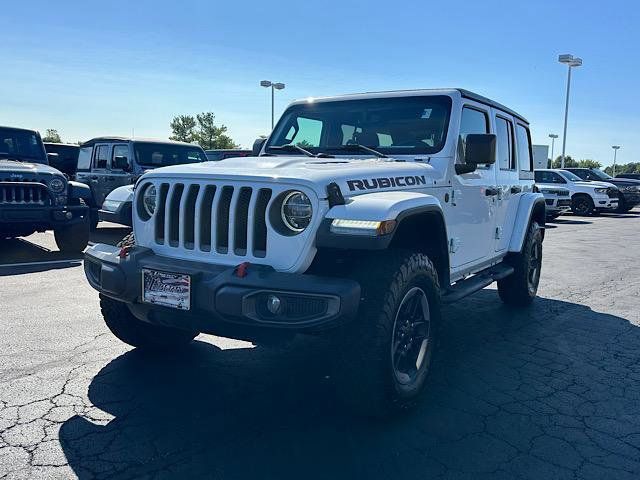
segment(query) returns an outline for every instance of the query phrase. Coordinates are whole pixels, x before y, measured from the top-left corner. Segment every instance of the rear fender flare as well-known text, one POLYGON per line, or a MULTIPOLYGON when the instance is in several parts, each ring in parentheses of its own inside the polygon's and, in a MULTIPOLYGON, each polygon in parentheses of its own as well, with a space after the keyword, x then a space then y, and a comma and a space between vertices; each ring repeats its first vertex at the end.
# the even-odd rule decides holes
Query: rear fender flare
POLYGON ((534 220, 542 227, 545 225, 546 211, 544 196, 539 193, 523 193, 520 197, 513 231, 511 237, 508 250, 510 252, 519 252, 522 250, 524 243, 531 221, 534 220))

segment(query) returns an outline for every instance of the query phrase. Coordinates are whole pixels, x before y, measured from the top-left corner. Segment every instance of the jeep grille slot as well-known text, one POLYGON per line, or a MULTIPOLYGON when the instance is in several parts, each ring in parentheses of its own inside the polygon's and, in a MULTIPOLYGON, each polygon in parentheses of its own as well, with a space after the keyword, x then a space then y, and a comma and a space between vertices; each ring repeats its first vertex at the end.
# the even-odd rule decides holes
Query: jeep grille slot
POLYGON ((165 228, 166 237, 170 245, 176 247, 179 245, 180 204, 182 195, 184 190, 184 184, 175 184, 169 193, 166 212, 166 216, 167 218, 165 228))
POLYGON ((216 192, 216 186, 207 185, 204 190, 201 201, 196 214, 196 227, 199 234, 199 239, 196 240, 200 250, 208 252, 211 251, 212 237, 212 221, 213 203, 216 192))
POLYGON ((190 185, 185 196, 183 196, 180 206, 180 218, 184 220, 179 224, 183 230, 180 235, 180 239, 184 241, 184 247, 193 251, 195 240, 195 206, 198 195, 200 189, 200 185, 190 185))
POLYGON ((221 197, 218 204, 217 215, 216 249, 217 253, 227 253, 229 244, 229 231, 230 209, 232 199, 234 192, 234 188, 230 186, 226 186, 222 188, 221 197))
POLYGON ((272 194, 272 189, 259 189, 255 206, 254 213, 253 247, 253 256, 263 258, 266 256, 267 242, 266 209, 272 194))
POLYGON ((51 205, 51 200, 46 186, 35 182, 17 182, 12 181, 4 183, 0 183, 0 204, 19 205, 47 206, 51 205))
POLYGON ((169 189, 169 185, 165 183, 160 185, 159 194, 157 204, 157 211, 155 217, 156 218, 155 225, 155 238, 157 243, 162 244, 164 243, 165 219, 165 205, 169 189))
POLYGON ((248 215, 250 204, 252 197, 252 188, 248 187, 241 187, 237 203, 235 210, 236 214, 234 225, 234 254, 244 256, 247 252, 247 241, 248 219, 248 215))

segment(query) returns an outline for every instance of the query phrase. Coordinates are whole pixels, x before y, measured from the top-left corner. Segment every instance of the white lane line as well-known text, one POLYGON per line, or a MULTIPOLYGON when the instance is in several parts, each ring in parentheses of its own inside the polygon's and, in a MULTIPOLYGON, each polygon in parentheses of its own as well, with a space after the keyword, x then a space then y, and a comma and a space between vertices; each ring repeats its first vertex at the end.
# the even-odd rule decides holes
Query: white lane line
POLYGON ((37 266, 60 264, 67 263, 65 264, 74 263, 81 264, 83 259, 69 259, 67 260, 44 261, 36 262, 10 263, 8 264, 0 264, 0 268, 16 267, 37 266))

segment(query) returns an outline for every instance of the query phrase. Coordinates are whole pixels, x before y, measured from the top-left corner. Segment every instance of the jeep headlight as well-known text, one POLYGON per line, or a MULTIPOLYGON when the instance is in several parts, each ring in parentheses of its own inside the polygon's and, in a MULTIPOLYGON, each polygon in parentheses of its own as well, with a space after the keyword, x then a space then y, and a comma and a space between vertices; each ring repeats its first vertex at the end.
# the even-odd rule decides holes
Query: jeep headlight
POLYGON ((308 196, 302 192, 298 191, 292 191, 285 196, 281 205, 281 218, 285 226, 293 232, 300 233, 308 227, 311 221, 313 211, 311 202, 308 196))
POLYGON ((607 188, 595 188, 595 193, 604 194, 606 194, 608 190, 607 188))
POLYGON ((59 193, 63 192, 65 188, 65 181, 57 177, 52 179, 49 183, 49 188, 55 193, 59 193))
POLYGON ((146 214, 151 218, 155 212, 156 206, 156 201, 157 195, 156 188, 153 184, 149 184, 144 187, 142 195, 142 205, 146 214))

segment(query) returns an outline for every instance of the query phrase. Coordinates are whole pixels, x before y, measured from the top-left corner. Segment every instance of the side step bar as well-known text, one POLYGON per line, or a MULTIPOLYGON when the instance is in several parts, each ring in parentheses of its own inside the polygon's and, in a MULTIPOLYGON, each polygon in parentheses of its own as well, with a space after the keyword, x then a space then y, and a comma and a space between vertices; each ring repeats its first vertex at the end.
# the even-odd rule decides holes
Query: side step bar
POLYGON ((512 266, 501 263, 468 278, 457 282, 449 288, 442 291, 441 300, 443 304, 447 304, 455 302, 484 288, 495 281, 500 280, 512 274, 515 270, 512 266))

